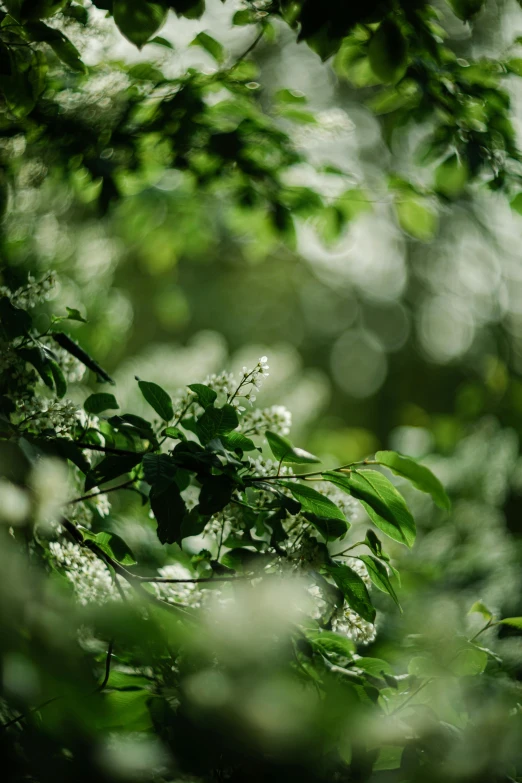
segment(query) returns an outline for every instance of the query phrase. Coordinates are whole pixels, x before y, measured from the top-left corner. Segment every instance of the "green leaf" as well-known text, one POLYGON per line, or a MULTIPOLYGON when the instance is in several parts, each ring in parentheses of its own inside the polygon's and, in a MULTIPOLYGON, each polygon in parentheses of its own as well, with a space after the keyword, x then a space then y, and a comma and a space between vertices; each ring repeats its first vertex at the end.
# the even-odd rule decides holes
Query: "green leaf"
POLYGON ((252 440, 241 433, 234 431, 222 436, 221 434, 220 439, 226 449, 230 451, 237 451, 246 452, 258 449, 252 440))
POLYGON ((377 559, 369 555, 361 555, 359 559, 364 562, 373 584, 381 591, 389 594, 398 607, 401 609, 399 601, 395 591, 391 583, 386 566, 377 559))
POLYGON ((224 61, 225 53, 224 46, 205 32, 200 32, 194 39, 191 44, 191 46, 198 46, 202 48, 215 59, 218 63, 222 63, 224 61))
POLYGON ((382 22, 377 30, 373 35, 368 46, 368 56, 370 65, 373 72, 383 83, 395 83, 404 76, 407 66, 408 45, 399 26, 394 21, 387 19, 382 22))
POLYGON ((128 732, 143 732, 148 731, 153 727, 148 704, 153 697, 149 690, 135 690, 129 691, 114 690, 103 694, 103 710, 99 710, 96 714, 96 728, 105 732, 121 730, 128 732))
POLYGON ((72 43, 61 31, 51 27, 40 21, 26 23, 25 29, 30 39, 36 42, 45 42, 51 47, 59 59, 72 69, 81 72, 85 72, 86 68, 77 49, 72 43))
POLYGON ((346 523, 345 516, 335 503, 308 485, 292 481, 281 481, 280 484, 289 489, 294 497, 301 505, 303 511, 308 512, 318 517, 329 520, 340 520, 346 523))
POLYGON ((228 434, 238 426, 239 422, 237 412, 233 406, 226 404, 221 408, 208 407, 197 421, 197 432, 201 442, 204 445, 210 442, 213 438, 228 434))
POLYGON ((452 661, 449 667, 453 674, 460 676, 475 676, 483 672, 488 662, 488 655, 473 645, 460 650, 452 661))
POLYGON ((67 335, 62 332, 52 333, 53 339, 63 348, 76 358, 88 368, 97 374, 98 378, 110 383, 110 384, 115 385, 113 380, 97 362, 93 359, 78 345, 67 335))
POLYGON ((122 565, 127 566, 136 564, 136 560, 131 550, 122 538, 114 533, 102 532, 94 534, 90 531, 82 530, 83 538, 91 540, 97 544, 107 555, 122 565))
POLYGON ((294 447, 290 441, 284 437, 270 431, 266 431, 265 435, 271 450, 276 460, 284 463, 301 464, 305 464, 316 463, 320 461, 317 457, 302 449, 294 447))
POLYGON ((116 24, 125 37, 141 49, 162 26, 167 18, 167 8, 159 4, 150 2, 146 0, 113 0, 112 11, 116 24))
POLYGON ((167 454, 146 454, 143 458, 144 478, 150 485, 155 487, 156 493, 165 491, 175 480, 178 466, 171 456, 167 454))
POLYGON ((107 393, 93 393, 84 401, 84 409, 87 413, 96 415, 108 409, 118 409, 119 406, 113 394, 107 393))
POLYGON ((174 439, 183 441, 187 440, 186 436, 179 428, 175 427, 168 427, 163 430, 162 435, 174 439))
POLYGON ((428 201, 415 196, 411 196, 400 195, 396 201, 395 207, 400 227, 407 233, 414 238, 424 242, 428 242, 432 240, 436 232, 438 223, 437 213, 428 201))
POLYGON ((435 171, 435 189, 441 194, 450 200, 458 198, 463 192, 468 181, 469 173, 467 165, 455 153, 440 164, 435 171))
POLYGON ((447 0, 448 3, 457 17, 463 21, 467 21, 477 14, 481 10, 485 3, 485 0, 447 0))
POLYGON ((522 629, 522 617, 512 617, 508 618, 504 618, 498 622, 502 625, 507 625, 515 628, 522 629))
POLYGON ((169 41, 163 37, 159 36, 157 36, 148 41, 149 44, 155 44, 173 50, 174 48, 173 44, 169 41))
POLYGON ((401 761, 404 750, 403 746, 386 745, 380 748, 377 758, 373 764, 372 771, 376 772, 388 770, 395 770, 401 768, 401 761))
POLYGON ((101 462, 90 470, 85 479, 85 490, 87 491, 95 487, 105 483, 130 472, 133 468, 141 462, 142 457, 139 453, 135 455, 110 455, 101 460, 101 462))
POLYGON ((63 372, 61 368, 57 362, 53 359, 49 359, 49 363, 55 386, 58 398, 63 398, 67 390, 67 383, 63 372))
POLYGON ((375 525, 391 538, 410 547, 413 545, 416 533, 414 520, 403 498, 390 481, 382 474, 372 470, 357 471, 353 470, 348 473, 341 475, 336 472, 323 473, 323 477, 359 500, 375 525))
POLYGON ((142 394, 145 399, 158 415, 166 422, 170 421, 174 416, 173 406, 171 398, 168 393, 155 383, 138 380, 138 385, 142 394))
POLYGON ((73 320, 85 323, 87 323, 86 319, 82 316, 78 309, 74 308, 66 307, 67 313, 67 320, 73 320))
POLYGON ((24 360, 32 365, 36 370, 44 382, 50 389, 54 389, 54 378, 49 358, 44 350, 39 347, 32 347, 34 348, 18 349, 17 351, 18 355, 24 360))
POLYGON ((350 607, 364 619, 372 623, 375 621, 376 611, 372 604, 366 587, 361 577, 347 565, 336 564, 329 566, 324 566, 324 570, 333 578, 337 586, 341 591, 350 607))
POLYGON ((7 296, 0 297, 0 323, 3 331, 7 339, 14 339, 17 337, 25 336, 30 330, 32 323, 31 316, 25 310, 15 307, 7 296))
POLYGON ((519 193, 511 200, 510 205, 513 210, 520 214, 522 214, 522 192, 520 193, 519 193))
POLYGON ((376 658, 364 656, 356 656, 353 661, 353 665, 369 674, 370 676, 375 677, 383 678, 383 675, 392 675, 393 671, 389 663, 384 660, 376 658))
POLYGON ((426 466, 422 465, 410 458, 399 454, 393 451, 378 451, 375 456, 376 461, 383 466, 387 467, 395 473, 407 479, 418 489, 426 493, 430 494, 436 504, 441 508, 447 510, 451 509, 451 503, 440 481, 426 466))
POLYGON ((134 443, 134 438, 138 438, 142 440, 148 441, 150 446, 154 449, 158 447, 157 438, 150 423, 142 417, 130 414, 111 416, 108 420, 109 425, 117 432, 119 432, 134 443))
POLYGON ((314 648, 325 654, 333 654, 342 656, 351 659, 356 649, 355 644, 348 637, 329 631, 308 631, 307 638, 314 648))
POLYGON ((198 403, 205 409, 210 406, 213 405, 217 398, 217 394, 214 390, 207 386, 202 384, 192 384, 187 387, 196 394, 198 403))
POLYGON ((157 533, 159 539, 161 543, 181 543, 182 536, 181 535, 182 523, 186 513, 186 507, 176 482, 172 482, 167 490, 158 493, 154 488, 151 492, 150 499, 151 508, 158 524, 157 533))
POLYGON ((258 21, 258 17, 257 12, 253 9, 241 9, 234 14, 232 21, 233 25, 238 26, 244 26, 256 23, 258 21))
POLYGON ((348 522, 340 519, 319 517, 311 513, 306 513, 305 515, 307 520, 311 522, 321 535, 328 541, 333 541, 342 537, 345 535, 350 526, 348 522))
POLYGON ((484 619, 488 622, 493 619, 493 614, 489 608, 480 600, 474 603, 469 610, 468 614, 478 613, 482 615, 484 619))
POLYGON ((223 475, 211 476, 205 477, 203 482, 199 497, 199 509, 202 514, 210 516, 217 513, 227 506, 230 501, 234 487, 234 484, 228 476, 223 475))

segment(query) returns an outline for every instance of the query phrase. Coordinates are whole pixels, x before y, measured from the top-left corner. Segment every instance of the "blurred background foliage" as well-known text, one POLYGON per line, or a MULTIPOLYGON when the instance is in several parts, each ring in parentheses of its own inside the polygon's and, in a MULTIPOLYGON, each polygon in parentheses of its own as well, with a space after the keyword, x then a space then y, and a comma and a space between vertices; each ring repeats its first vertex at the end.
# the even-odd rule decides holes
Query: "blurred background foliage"
MULTIPOLYGON (((387 446, 428 462, 455 500, 449 518, 416 495, 410 498, 422 534, 413 553, 393 553, 402 560, 404 618, 384 615, 372 655, 392 659, 401 640, 433 623, 434 631, 462 626, 465 611, 480 596, 502 615, 522 614, 520 565, 522 482, 519 436, 522 425, 522 271, 519 240, 522 220, 519 155, 522 87, 522 13, 516 1, 432 3, 433 40, 445 50, 427 55, 423 30, 407 27, 419 3, 370 3, 376 19, 336 21, 336 3, 242 4, 210 0, 203 14, 169 15, 156 40, 139 50, 117 32, 103 2, 72 4, 88 13, 87 27, 72 17, 58 20, 89 69, 69 70, 47 49, 49 87, 44 99, 62 103, 64 116, 78 125, 41 134, 41 118, 3 108, 1 147, 5 212, 2 229, 3 276, 11 286, 56 269, 60 287, 52 309, 78 308, 88 321, 69 330, 116 378, 121 408, 137 403, 133 380, 137 374, 172 389, 225 368, 234 369, 265 353, 271 357, 271 375, 263 392, 263 404, 283 402, 293 411, 295 437, 330 464, 357 459, 387 446), (119 122, 127 110, 146 95, 171 89, 162 79, 185 84, 195 124, 203 104, 213 110, 211 131, 203 133, 197 157, 183 152, 183 133, 201 133, 175 122, 165 135, 177 141, 170 150, 144 106, 139 107, 146 134, 127 128, 132 150, 119 122), (237 130, 237 116, 253 118, 240 143, 247 147, 242 175, 237 174, 238 147, 216 146, 216 134, 237 130), (265 126, 273 135, 273 148, 262 151, 271 166, 252 175, 250 167, 265 126), (379 47, 375 26, 394 4, 401 20, 379 47), (339 40, 321 25, 321 13, 332 13, 339 40), (65 133, 78 140, 79 149, 60 145, 65 133), (200 37, 199 46, 189 45, 202 33, 210 34, 224 49, 200 37), (265 34, 241 60, 260 30, 265 34), (117 156, 116 168, 99 166, 117 156)), ((516 680, 522 677, 520 634, 514 629, 488 630, 484 643, 498 644, 516 680)), ((132 505, 116 507, 117 524, 131 523, 132 505)), ((462 779, 478 780, 468 769, 462 779)), ((72 392, 82 400, 85 386, 72 392)))

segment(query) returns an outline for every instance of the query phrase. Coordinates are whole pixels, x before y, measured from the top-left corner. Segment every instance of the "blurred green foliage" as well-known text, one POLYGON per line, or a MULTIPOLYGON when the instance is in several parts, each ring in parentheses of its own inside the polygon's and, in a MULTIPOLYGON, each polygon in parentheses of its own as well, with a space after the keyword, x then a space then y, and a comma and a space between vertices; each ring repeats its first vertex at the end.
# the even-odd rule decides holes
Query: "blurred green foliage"
MULTIPOLYGON (((43 565, 20 533, 3 536, 0 586, 4 723, 24 715, 0 735, 12 780, 247 780, 502 781, 520 779, 520 627, 496 619, 521 616, 520 588, 522 372, 522 281, 518 249, 521 217, 519 132, 520 10, 516 2, 366 2, 166 3, 130 2, 3 2, 0 29, 0 178, 2 276, 11 291, 54 269, 59 276, 51 310, 72 319, 54 323, 99 362, 88 379, 72 381, 66 395, 103 420, 138 411, 142 422, 119 421, 117 438, 150 436, 135 375, 171 390, 269 352, 273 372, 263 391, 266 405, 284 403, 294 411, 294 436, 331 468, 391 448, 430 465, 454 500, 448 515, 396 477, 417 522, 418 536, 413 552, 391 545, 391 564, 401 572, 402 586, 393 583, 403 614, 374 587, 378 635, 368 648, 326 630, 294 648, 287 623, 295 617, 276 617, 281 595, 237 597, 233 610, 213 608, 203 630, 149 607, 146 613, 131 604, 77 605, 66 577, 43 565), (354 697, 354 673, 368 683, 369 702, 354 697), (116 389, 95 386, 97 367, 117 381, 116 389), (317 685, 306 686, 319 655, 326 660, 317 685), (375 718, 372 685, 391 716, 375 718)), ((188 558, 172 544, 160 545, 137 493, 117 493, 108 519, 93 508, 92 534, 104 545, 123 541, 148 572, 188 558)), ((32 314, 38 334, 50 329, 51 309, 43 305, 32 314)), ((52 363, 42 375, 59 394, 64 385, 52 363)), ((37 479, 15 478, 37 505, 37 479)), ((13 478, 14 454, 2 456, 2 471, 13 478)), ((10 494, 2 483, 2 508, 8 516, 10 494)), ((369 523, 364 512, 353 521, 353 531, 369 523)), ((64 475, 43 481, 56 488, 64 475)))

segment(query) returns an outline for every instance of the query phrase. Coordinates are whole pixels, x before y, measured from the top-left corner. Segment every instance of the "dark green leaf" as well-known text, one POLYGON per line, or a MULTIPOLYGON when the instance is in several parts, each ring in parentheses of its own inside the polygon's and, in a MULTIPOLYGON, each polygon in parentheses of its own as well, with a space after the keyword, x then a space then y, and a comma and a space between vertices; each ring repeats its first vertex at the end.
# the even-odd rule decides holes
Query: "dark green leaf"
POLYGON ((13 339, 17 337, 25 336, 30 330, 32 323, 31 316, 25 310, 15 307, 7 296, 0 297, 0 323, 7 339, 13 339))
POLYGON ((200 493, 199 500, 199 509, 202 514, 207 515, 212 515, 217 513, 227 506, 230 501, 234 487, 234 484, 229 477, 224 475, 216 476, 211 475, 204 479, 200 493))
POLYGON ((236 452, 236 451, 245 452, 256 450, 256 446, 252 440, 241 433, 234 431, 222 436, 221 434, 220 439, 226 449, 236 452))
POLYGON ((190 389, 197 395, 197 400, 200 405, 205 409, 210 406, 216 401, 217 397, 217 393, 209 387, 205 385, 201 384, 192 384, 187 387, 190 389))
POLYGON ((511 617, 505 618, 497 622, 502 625, 507 625, 518 629, 522 629, 522 617, 511 617))
POLYGON ((368 48, 368 55, 371 68, 374 74, 384 83, 396 83, 404 74, 407 67, 407 53, 408 47, 407 42, 399 26, 392 20, 388 19, 383 21, 371 38, 368 48))
POLYGON ((164 454, 146 454, 143 458, 144 477, 146 481, 154 487, 157 493, 165 491, 175 479, 178 468, 177 464, 170 455, 164 454))
POLYGON ((141 417, 133 414, 124 414, 120 416, 113 416, 108 420, 113 428, 122 432, 132 432, 142 439, 148 440, 153 444, 157 443, 155 434, 150 423, 141 417))
POLYGON ((170 438, 183 441, 186 441, 187 439, 186 435, 177 427, 168 427, 163 430, 162 434, 170 438))
POLYGON ((393 451, 380 451, 376 453, 375 458, 380 464, 386 466, 398 475, 402 476, 407 479, 418 489, 426 493, 430 494, 436 504, 441 508, 449 511, 451 503, 442 485, 439 480, 426 466, 422 465, 410 458, 401 455, 393 451))
POLYGON ((82 316, 78 309, 74 308, 66 307, 67 313, 67 320, 73 320, 85 323, 87 323, 86 319, 82 316))
POLYGON ((140 48, 158 31, 165 21, 167 16, 167 9, 162 5, 144 0, 113 0, 112 11, 116 24, 125 37, 140 48))
POLYGON ((95 534, 89 531, 82 530, 84 538, 95 542, 108 556, 125 566, 133 565, 137 562, 131 550, 122 538, 114 533, 102 532, 95 534))
POLYGON ((61 368, 57 362, 53 359, 49 359, 49 363, 55 386, 56 392, 58 398, 63 398, 67 390, 67 383, 63 372, 61 368))
POLYGON ((183 539, 187 537, 196 536, 200 535, 203 531, 210 518, 211 517, 201 514, 200 511, 199 506, 196 506, 184 515, 181 527, 181 538, 183 539))
POLYGON ((317 457, 302 449, 294 447, 291 442, 284 437, 270 431, 266 431, 265 435, 271 450, 276 460, 284 463, 303 464, 316 463, 320 461, 317 457))
POLYGON ((391 583, 386 566, 376 558, 368 555, 361 555, 359 560, 363 561, 366 566, 369 575, 374 585, 380 590, 389 594, 399 608, 401 608, 395 591, 391 583))
POLYGON ((154 488, 150 495, 150 502, 151 508, 158 524, 157 533, 159 539, 161 543, 181 543, 181 535, 182 523, 186 513, 186 507, 178 486, 175 482, 172 482, 167 490, 158 493, 154 488))
POLYGON ((220 408, 208 407, 197 421, 197 431, 202 444, 207 444, 214 438, 222 435, 226 435, 237 427, 239 423, 238 417, 235 408, 227 404, 220 408))
POLYGON ((329 518, 319 517, 311 513, 306 513, 305 515, 307 520, 311 522, 321 535, 328 541, 333 541, 345 535, 349 527, 349 523, 347 521, 336 518, 329 518))
POLYGON ((159 36, 157 36, 148 41, 149 44, 154 44, 159 45, 172 50, 174 49, 174 47, 172 43, 163 37, 159 36))
POLYGON ((59 59, 74 70, 84 72, 86 68, 77 49, 72 43, 61 31, 51 27, 40 21, 35 21, 26 24, 25 29, 30 39, 36 42, 45 42, 51 47, 59 59))
POLYGON ((115 386, 115 383, 111 377, 104 371, 98 363, 94 360, 66 334, 62 332, 57 332, 52 335, 53 339, 63 348, 82 363, 89 369, 97 374, 98 378, 115 386))
POLYGON ((93 393, 84 401, 84 409, 87 413, 96 415, 108 409, 118 409, 119 406, 113 394, 107 393, 93 393))
POLYGON ((143 396, 148 403, 163 420, 167 422, 173 418, 174 414, 172 402, 171 398, 167 392, 158 385, 152 382, 148 382, 139 380, 138 385, 143 396))
POLYGON ((355 651, 355 644, 348 637, 329 631, 312 631, 307 633, 307 638, 311 643, 314 648, 326 654, 333 654, 342 656, 351 659, 355 651))
POLYGON ((49 358, 44 350, 39 347, 32 347, 34 348, 18 349, 17 352, 19 356, 34 367, 44 382, 49 388, 54 389, 54 377, 49 358))
POLYGON ((198 46, 202 48, 215 59, 218 63, 222 63, 225 55, 223 45, 205 32, 200 32, 191 43, 192 46, 198 46))
POLYGON ((281 485, 287 487, 292 493, 294 497, 301 505, 303 510, 311 513, 320 518, 331 520, 340 520, 346 523, 346 519, 343 513, 331 500, 308 485, 299 483, 296 481, 280 481, 281 485))
POLYGON ((97 465, 90 470, 86 477, 85 484, 85 490, 87 491, 95 487, 105 483, 130 472, 133 468, 141 462, 142 456, 138 454, 134 455, 124 455, 120 456, 114 455, 107 456, 97 465))
POLYGON ((374 622, 376 614, 375 609, 372 604, 366 587, 361 577, 347 565, 336 564, 324 567, 325 572, 333 578, 336 584, 343 594, 349 606, 363 618, 369 622, 374 622))
POLYGON ((390 481, 382 474, 372 470, 357 471, 353 470, 347 473, 329 472, 323 474, 324 478, 359 500, 375 525, 391 538, 412 547, 415 539, 415 522, 403 498, 390 481))

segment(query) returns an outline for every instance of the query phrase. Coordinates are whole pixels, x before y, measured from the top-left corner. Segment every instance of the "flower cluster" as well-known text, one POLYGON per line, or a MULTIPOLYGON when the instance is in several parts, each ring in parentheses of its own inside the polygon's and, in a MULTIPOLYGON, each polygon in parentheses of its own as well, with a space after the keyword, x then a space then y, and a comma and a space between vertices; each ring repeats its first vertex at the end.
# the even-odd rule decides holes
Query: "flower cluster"
POLYGON ((11 301, 14 306, 23 309, 32 309, 42 302, 50 298, 56 285, 56 280, 53 272, 49 272, 39 280, 30 275, 28 277, 28 281, 26 285, 20 287, 13 292, 6 287, 0 287, 0 296, 7 296, 11 301))
POLYGON ((247 400, 252 406, 256 399, 255 392, 260 390, 264 378, 268 376, 269 366, 267 356, 262 356, 258 361, 254 368, 250 371, 245 365, 242 369, 242 375, 238 382, 233 373, 224 372, 217 375, 213 374, 207 377, 205 384, 214 390, 218 395, 223 394, 229 404, 233 405, 239 413, 243 413, 247 409, 241 404, 241 400, 247 400))
MULTIPOLYGON (((181 604, 195 608, 201 608, 201 592, 198 588, 197 584, 189 582, 174 582, 170 583, 153 583, 154 589, 158 598, 172 604, 181 604)), ((158 569, 158 573, 161 578, 174 579, 191 579, 191 574, 180 563, 170 564, 158 569)))
POLYGON ((84 377, 86 370, 85 366, 64 349, 56 345, 53 341, 45 337, 42 341, 49 349, 52 353, 55 360, 59 365, 66 379, 70 383, 79 383, 84 377))
POLYGON ((243 433, 249 435, 262 435, 268 430, 283 436, 289 435, 292 423, 292 417, 290 411, 285 407, 281 405, 274 405, 264 409, 257 408, 246 412, 241 420, 240 428, 243 433))
POLYGON ((66 576, 73 586, 78 602, 83 605, 91 603, 101 604, 118 598, 118 594, 115 588, 109 571, 106 565, 89 550, 83 549, 75 543, 64 541, 54 541, 49 544, 49 553, 56 566, 63 569, 66 576))
POLYGON ((72 433, 78 425, 85 426, 87 419, 85 412, 70 400, 50 400, 38 397, 28 400, 20 400, 19 405, 19 413, 23 416, 24 424, 30 421, 32 426, 42 431, 52 429, 59 437, 72 437, 72 433))

